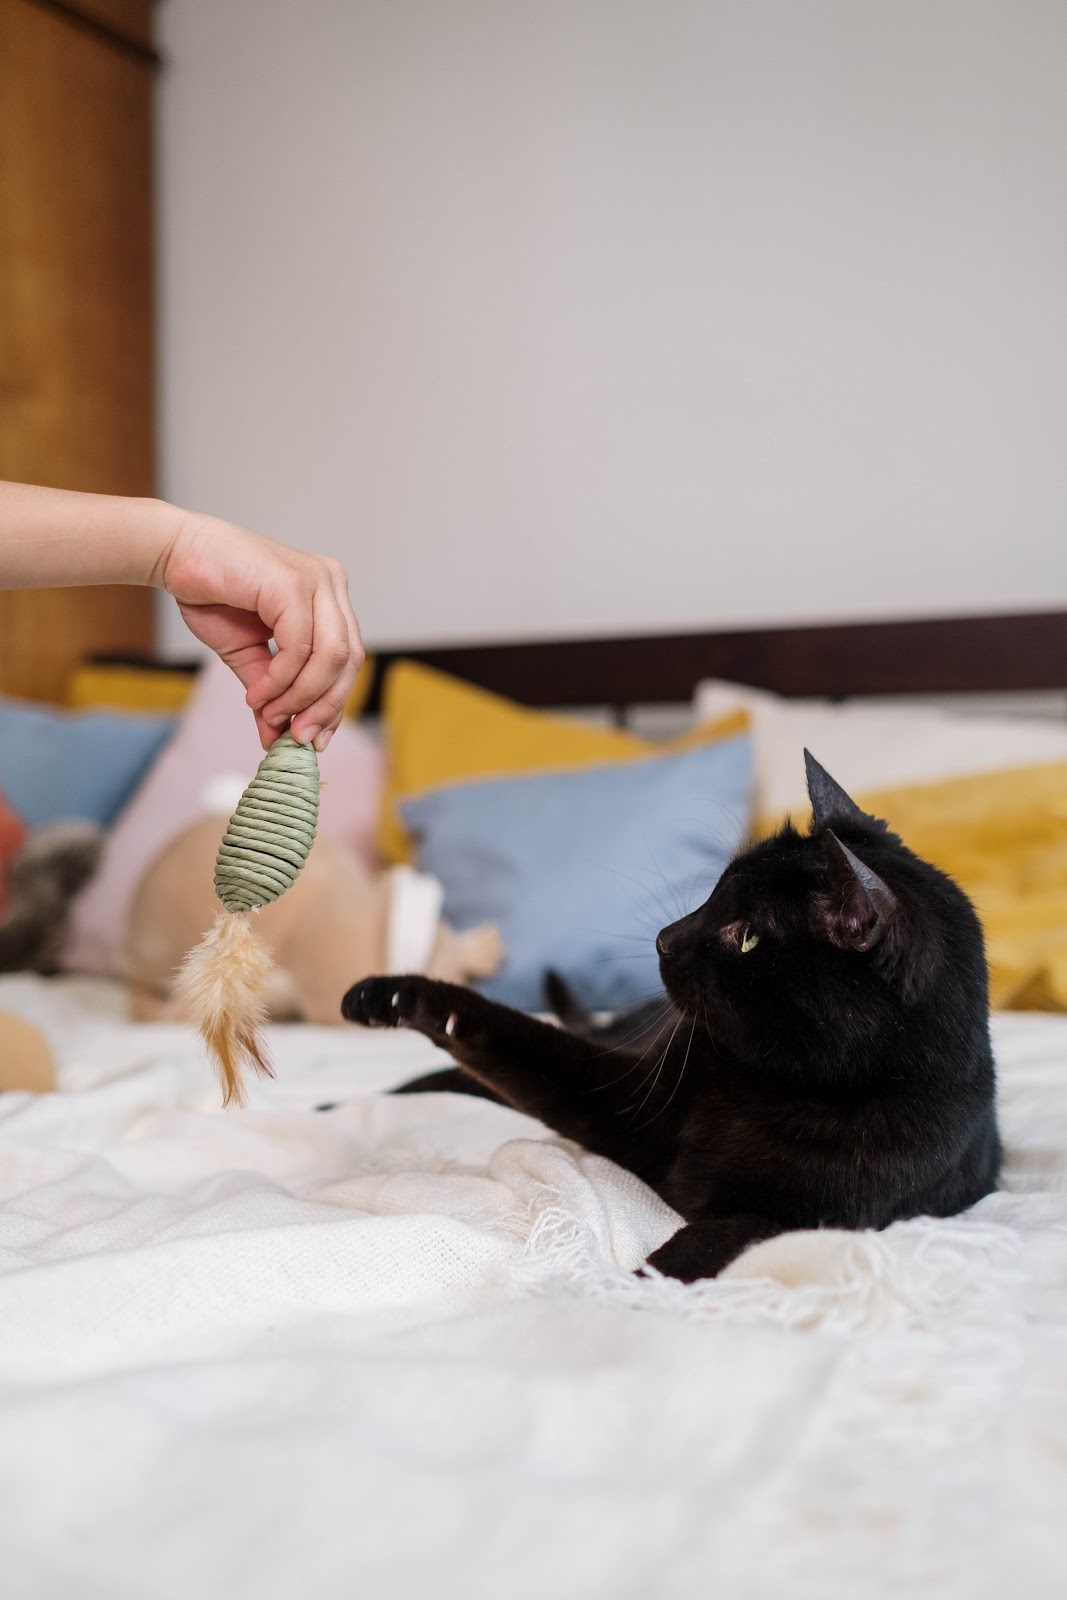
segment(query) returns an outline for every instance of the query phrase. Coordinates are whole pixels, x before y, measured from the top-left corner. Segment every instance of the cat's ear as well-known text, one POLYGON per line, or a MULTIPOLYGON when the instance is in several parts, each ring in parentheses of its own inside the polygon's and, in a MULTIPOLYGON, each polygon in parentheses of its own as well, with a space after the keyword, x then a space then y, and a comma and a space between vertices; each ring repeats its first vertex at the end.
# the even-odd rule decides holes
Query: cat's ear
POLYGON ((815 830, 821 829, 835 820, 841 821, 861 822, 868 825, 874 820, 866 813, 862 811, 844 790, 813 757, 810 751, 805 748, 804 753, 808 794, 812 805, 815 830))
POLYGON ((819 898, 819 912, 828 938, 835 944, 858 951, 868 951, 881 939, 897 910, 898 898, 884 881, 839 840, 830 829, 823 835, 823 852, 829 880, 829 892, 819 898))

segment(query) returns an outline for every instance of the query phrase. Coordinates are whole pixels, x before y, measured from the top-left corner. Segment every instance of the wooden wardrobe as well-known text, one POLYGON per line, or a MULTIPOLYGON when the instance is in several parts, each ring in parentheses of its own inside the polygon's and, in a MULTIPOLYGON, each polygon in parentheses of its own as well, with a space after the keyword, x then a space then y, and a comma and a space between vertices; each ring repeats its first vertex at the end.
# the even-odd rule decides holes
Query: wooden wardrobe
MULTIPOLYGON (((154 493, 153 270, 153 91, 157 60, 152 47, 152 0, 0 0, 0 478, 135 496, 154 493)), ((152 651, 154 596, 144 589, 102 588, 0 592, 0 693, 62 702, 71 667, 91 653, 152 651)))

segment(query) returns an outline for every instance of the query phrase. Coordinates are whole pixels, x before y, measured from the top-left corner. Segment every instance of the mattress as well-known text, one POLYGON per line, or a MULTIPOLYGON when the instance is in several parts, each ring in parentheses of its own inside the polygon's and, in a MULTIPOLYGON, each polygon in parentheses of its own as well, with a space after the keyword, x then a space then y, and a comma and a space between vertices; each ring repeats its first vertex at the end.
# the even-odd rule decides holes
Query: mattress
POLYGON ((254 1085, 247 1110, 225 1113, 194 1038, 180 1026, 126 1024, 118 991, 102 983, 0 979, 0 1003, 43 1026, 59 1059, 61 1094, 0 1099, 0 1572, 11 1600, 182 1600, 451 1596, 675 1597, 679 1596, 1063 1595, 1067 1490, 1067 1018, 1010 1014, 994 1019, 1007 1159, 1003 1188, 960 1219, 906 1221, 880 1234, 797 1234, 756 1246, 715 1282, 685 1286, 632 1270, 679 1224, 667 1206, 628 1173, 553 1138, 539 1124, 484 1101, 449 1095, 393 1098, 382 1092, 440 1059, 421 1037, 295 1026, 270 1030, 278 1078, 254 1085))

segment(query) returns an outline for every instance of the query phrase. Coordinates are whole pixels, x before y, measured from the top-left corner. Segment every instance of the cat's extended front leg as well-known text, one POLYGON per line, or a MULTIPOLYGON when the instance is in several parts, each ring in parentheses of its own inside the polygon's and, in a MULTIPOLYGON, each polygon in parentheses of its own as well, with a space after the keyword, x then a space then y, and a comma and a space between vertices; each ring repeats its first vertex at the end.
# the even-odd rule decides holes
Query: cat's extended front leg
POLYGON ((399 1027, 419 1031, 452 1056, 467 1071, 519 1109, 557 1127, 582 1084, 590 1047, 576 1036, 523 1013, 488 1000, 469 989, 422 976, 373 977, 354 984, 342 1001, 342 1014, 347 1020, 371 1027, 399 1027))
POLYGON ((748 1214, 735 1214, 717 1218, 703 1219, 684 1226, 649 1257, 649 1264, 665 1275, 686 1282, 713 1277, 751 1245, 779 1234, 784 1230, 770 1219, 748 1214))
POLYGON ((632 1165, 621 1109, 622 1084, 616 1085, 620 1057, 610 1057, 592 1041, 497 1003, 468 989, 419 976, 368 978, 354 985, 343 998, 342 1013, 347 1020, 370 1027, 402 1027, 419 1031, 448 1053, 467 1072, 519 1110, 545 1122, 557 1132, 597 1152, 632 1165))

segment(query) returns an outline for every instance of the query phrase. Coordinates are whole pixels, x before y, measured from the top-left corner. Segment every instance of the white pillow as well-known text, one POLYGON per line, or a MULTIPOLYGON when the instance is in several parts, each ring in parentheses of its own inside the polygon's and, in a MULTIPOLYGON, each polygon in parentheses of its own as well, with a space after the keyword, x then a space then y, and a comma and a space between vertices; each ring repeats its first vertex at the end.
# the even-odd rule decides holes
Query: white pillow
POLYGON ((803 753, 805 747, 850 794, 1007 768, 1067 760, 1067 727, 1033 718, 957 715, 925 707, 880 706, 867 701, 838 704, 818 699, 791 699, 718 679, 699 683, 693 699, 696 721, 710 720, 742 707, 749 712, 753 733, 755 782, 754 806, 757 816, 788 811, 803 814, 808 810, 803 753))

